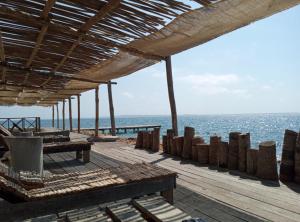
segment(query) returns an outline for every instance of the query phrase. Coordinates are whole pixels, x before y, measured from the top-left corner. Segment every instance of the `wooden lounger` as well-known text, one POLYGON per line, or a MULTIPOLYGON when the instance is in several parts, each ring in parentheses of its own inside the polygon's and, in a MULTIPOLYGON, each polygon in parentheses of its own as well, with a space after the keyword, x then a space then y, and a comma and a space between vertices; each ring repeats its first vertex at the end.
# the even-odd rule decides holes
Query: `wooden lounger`
POLYGON ((176 173, 154 165, 145 163, 140 163, 136 164, 128 164, 125 166, 115 168, 94 170, 92 171, 64 174, 57 174, 43 180, 43 187, 27 189, 23 185, 25 180, 21 183, 17 183, 4 176, 0 175, 0 180, 1 194, 8 198, 14 198, 15 203, 10 206, 9 210, 0 207, 0 217, 4 218, 10 215, 23 213, 25 212, 28 214, 43 212, 46 208, 48 213, 52 213, 58 210, 62 211, 95 204, 105 203, 122 199, 138 197, 149 194, 160 192, 164 197, 168 197, 167 201, 172 202, 173 190, 176 184, 176 173))
POLYGON ((46 154, 56 153, 65 152, 76 152, 76 159, 80 159, 83 158, 83 160, 85 163, 90 161, 90 152, 92 143, 90 142, 83 141, 80 141, 76 142, 68 142, 54 143, 44 144, 43 147, 43 153, 46 154))

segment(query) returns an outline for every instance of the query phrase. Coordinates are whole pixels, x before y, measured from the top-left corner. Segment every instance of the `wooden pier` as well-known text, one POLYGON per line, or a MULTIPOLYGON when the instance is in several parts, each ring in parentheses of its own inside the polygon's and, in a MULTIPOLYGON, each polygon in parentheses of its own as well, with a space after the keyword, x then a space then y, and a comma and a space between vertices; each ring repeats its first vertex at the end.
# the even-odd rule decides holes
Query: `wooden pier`
MULTIPOLYGON (((292 183, 286 184, 279 182, 264 180, 259 180, 255 177, 236 171, 221 171, 216 168, 212 168, 205 165, 200 165, 193 161, 180 159, 160 152, 154 153, 138 149, 134 149, 134 147, 123 142, 116 142, 112 143, 95 143, 92 148, 91 155, 91 160, 88 164, 75 159, 75 153, 60 153, 44 155, 44 165, 46 170, 56 174, 87 171, 101 168, 108 169, 124 165, 144 162, 156 164, 161 167, 174 171, 178 173, 177 184, 174 194, 174 204, 189 215, 201 218, 208 222, 225 221, 243 222, 248 221, 289 221, 293 222, 300 221, 300 186, 292 183)), ((80 134, 71 133, 71 138, 74 142, 87 137, 80 134)), ((0 199, 1 208, 6 206, 5 201, 0 199)), ((90 203, 82 203, 82 207, 86 207, 90 203)), ((14 207, 10 203, 8 207, 14 207)))
MULTIPOLYGON (((129 130, 130 131, 134 133, 135 133, 139 131, 152 129, 157 128, 161 128, 161 125, 133 125, 131 126, 124 126, 116 127, 115 129, 117 134, 122 134, 122 133, 126 134, 129 130)), ((99 131, 104 134, 105 133, 110 133, 112 132, 112 128, 110 127, 102 127, 98 129, 100 130, 99 131)), ((94 128, 80 128, 83 130, 94 130, 94 128)))

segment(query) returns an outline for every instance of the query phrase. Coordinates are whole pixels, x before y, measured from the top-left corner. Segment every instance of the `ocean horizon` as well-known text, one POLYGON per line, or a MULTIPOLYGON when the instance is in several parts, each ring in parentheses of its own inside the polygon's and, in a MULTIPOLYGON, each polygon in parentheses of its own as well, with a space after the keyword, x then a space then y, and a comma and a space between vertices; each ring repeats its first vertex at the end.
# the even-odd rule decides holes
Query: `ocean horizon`
MULTIPOLYGON (((300 129, 300 113, 256 113, 254 114, 214 114, 192 115, 178 115, 178 123, 179 135, 183 135, 185 126, 194 127, 197 135, 203 136, 206 142, 209 142, 209 137, 213 135, 221 136, 223 141, 228 141, 228 136, 230 132, 236 131, 244 133, 250 133, 251 137, 251 148, 258 148, 259 143, 265 141, 272 140, 276 142, 277 156, 281 156, 283 138, 285 129, 293 130, 298 132, 300 129)), ((161 135, 165 135, 167 129, 171 128, 171 117, 167 115, 123 115, 121 116, 116 116, 116 126, 137 125, 161 125, 161 135)), ((95 118, 81 118, 81 128, 94 128, 95 124, 95 118)), ((99 127, 110 127, 110 117, 103 117, 99 119, 99 127)), ((41 119, 41 127, 52 127, 52 119, 41 119)), ((118 135, 122 137, 135 137, 136 133, 129 131, 118 135)), ((77 119, 73 117, 73 129, 77 128, 77 119)), ((66 128, 69 128, 69 122, 66 118, 66 128)), ((60 128, 62 125, 62 121, 60 118, 60 128)))

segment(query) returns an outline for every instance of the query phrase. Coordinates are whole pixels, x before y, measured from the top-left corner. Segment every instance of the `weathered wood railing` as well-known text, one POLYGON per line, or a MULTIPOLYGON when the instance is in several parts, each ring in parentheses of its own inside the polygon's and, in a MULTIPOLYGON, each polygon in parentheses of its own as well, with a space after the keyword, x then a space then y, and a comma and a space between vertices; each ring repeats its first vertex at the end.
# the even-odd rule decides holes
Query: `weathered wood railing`
POLYGON ((33 130, 37 132, 40 131, 41 126, 40 117, 22 117, 20 118, 0 118, 0 125, 4 127, 9 130, 14 130, 15 128, 24 131, 33 130))

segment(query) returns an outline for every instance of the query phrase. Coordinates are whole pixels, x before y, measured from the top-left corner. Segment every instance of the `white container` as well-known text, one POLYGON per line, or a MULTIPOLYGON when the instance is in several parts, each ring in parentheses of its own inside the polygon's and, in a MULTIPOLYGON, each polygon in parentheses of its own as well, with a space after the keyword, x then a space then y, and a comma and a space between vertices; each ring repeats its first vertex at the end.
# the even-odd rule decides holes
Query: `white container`
POLYGON ((27 171, 34 172, 41 175, 43 174, 43 139, 40 137, 16 137, 10 136, 12 137, 6 137, 4 138, 9 147, 10 152, 11 156, 11 166, 14 171, 18 172, 23 171, 27 171))

